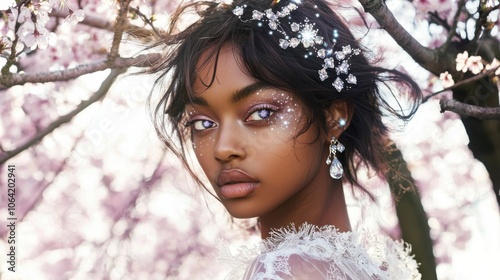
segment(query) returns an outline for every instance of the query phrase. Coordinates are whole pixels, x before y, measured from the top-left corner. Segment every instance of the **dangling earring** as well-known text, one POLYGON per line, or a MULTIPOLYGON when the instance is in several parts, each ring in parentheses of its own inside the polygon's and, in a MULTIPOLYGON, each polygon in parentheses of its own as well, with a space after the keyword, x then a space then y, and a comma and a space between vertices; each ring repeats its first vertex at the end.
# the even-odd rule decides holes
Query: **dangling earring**
POLYGON ((331 177, 335 179, 339 179, 342 177, 343 173, 343 167, 341 163, 336 156, 336 152, 338 152, 342 153, 345 149, 344 145, 339 142, 335 137, 332 137, 329 148, 329 153, 328 157, 326 161, 326 164, 330 165, 330 167, 329 172, 331 177))

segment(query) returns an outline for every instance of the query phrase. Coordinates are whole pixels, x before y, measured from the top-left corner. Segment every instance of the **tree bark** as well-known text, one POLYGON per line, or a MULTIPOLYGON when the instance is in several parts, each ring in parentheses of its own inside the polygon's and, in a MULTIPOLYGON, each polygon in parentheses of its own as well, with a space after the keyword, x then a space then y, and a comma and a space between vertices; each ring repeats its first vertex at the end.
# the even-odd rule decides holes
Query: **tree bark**
POLYGON ((445 111, 451 111, 457 113, 461 115, 470 117, 474 117, 481 120, 490 119, 500 119, 500 106, 495 108, 477 106, 463 103, 453 99, 449 100, 450 99, 440 99, 441 114, 445 111))
MULTIPOLYGON (((496 119, 488 120, 481 120, 477 118, 461 115, 462 122, 469 138, 469 142, 468 146, 475 158, 483 163, 488 172, 493 185, 493 190, 498 203, 500 206, 500 120, 496 119)), ((497 107, 499 103, 498 89, 491 84, 488 80, 483 80, 470 85, 453 90, 453 97, 458 101, 468 104, 484 107, 497 107)))
POLYGON ((435 257, 433 253, 433 243, 430 234, 430 229, 427 216, 422 205, 419 193, 408 169, 407 164, 400 151, 396 146, 394 142, 389 142, 385 149, 385 157, 389 165, 389 171, 385 174, 396 203, 396 211, 403 240, 412 245, 412 251, 415 255, 415 260, 420 264, 419 270, 422 275, 422 279, 429 280, 437 280, 435 257))

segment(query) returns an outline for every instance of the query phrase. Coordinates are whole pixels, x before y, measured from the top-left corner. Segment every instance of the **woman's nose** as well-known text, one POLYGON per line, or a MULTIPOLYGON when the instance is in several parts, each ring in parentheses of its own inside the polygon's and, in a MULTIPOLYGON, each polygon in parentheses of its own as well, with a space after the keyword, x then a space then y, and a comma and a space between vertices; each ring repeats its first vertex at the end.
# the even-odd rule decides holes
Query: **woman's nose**
POLYGON ((223 161, 229 161, 238 158, 243 158, 246 154, 244 146, 245 141, 243 132, 238 122, 230 125, 220 125, 218 129, 218 133, 215 145, 215 151, 214 151, 216 159, 223 161))

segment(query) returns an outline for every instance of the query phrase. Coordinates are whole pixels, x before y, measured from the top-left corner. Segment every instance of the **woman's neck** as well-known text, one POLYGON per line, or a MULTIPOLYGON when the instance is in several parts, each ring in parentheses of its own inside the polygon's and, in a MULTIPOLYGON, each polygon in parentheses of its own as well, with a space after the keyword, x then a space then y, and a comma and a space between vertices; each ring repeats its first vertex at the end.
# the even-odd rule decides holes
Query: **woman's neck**
POLYGON ((342 185, 341 181, 336 180, 327 184, 323 184, 323 187, 308 189, 302 191, 288 201, 278 209, 264 216, 259 217, 262 238, 268 238, 271 230, 289 226, 293 223, 295 227, 300 227, 303 223, 307 223, 319 226, 329 225, 333 225, 340 231, 350 231, 351 229, 342 185))

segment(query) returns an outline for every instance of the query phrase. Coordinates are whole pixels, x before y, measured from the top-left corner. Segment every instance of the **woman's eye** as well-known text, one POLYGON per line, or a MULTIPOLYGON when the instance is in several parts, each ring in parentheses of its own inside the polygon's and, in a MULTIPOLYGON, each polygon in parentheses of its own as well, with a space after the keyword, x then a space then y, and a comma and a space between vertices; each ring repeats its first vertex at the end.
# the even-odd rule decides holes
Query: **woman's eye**
POLYGON ((215 127, 216 126, 215 122, 208 120, 196 120, 191 123, 191 124, 194 129, 195 130, 200 131, 215 127))
POLYGON ((247 119, 249 121, 254 121, 265 120, 269 118, 274 112, 274 110, 267 108, 262 108, 264 109, 259 109, 253 112, 247 119))

